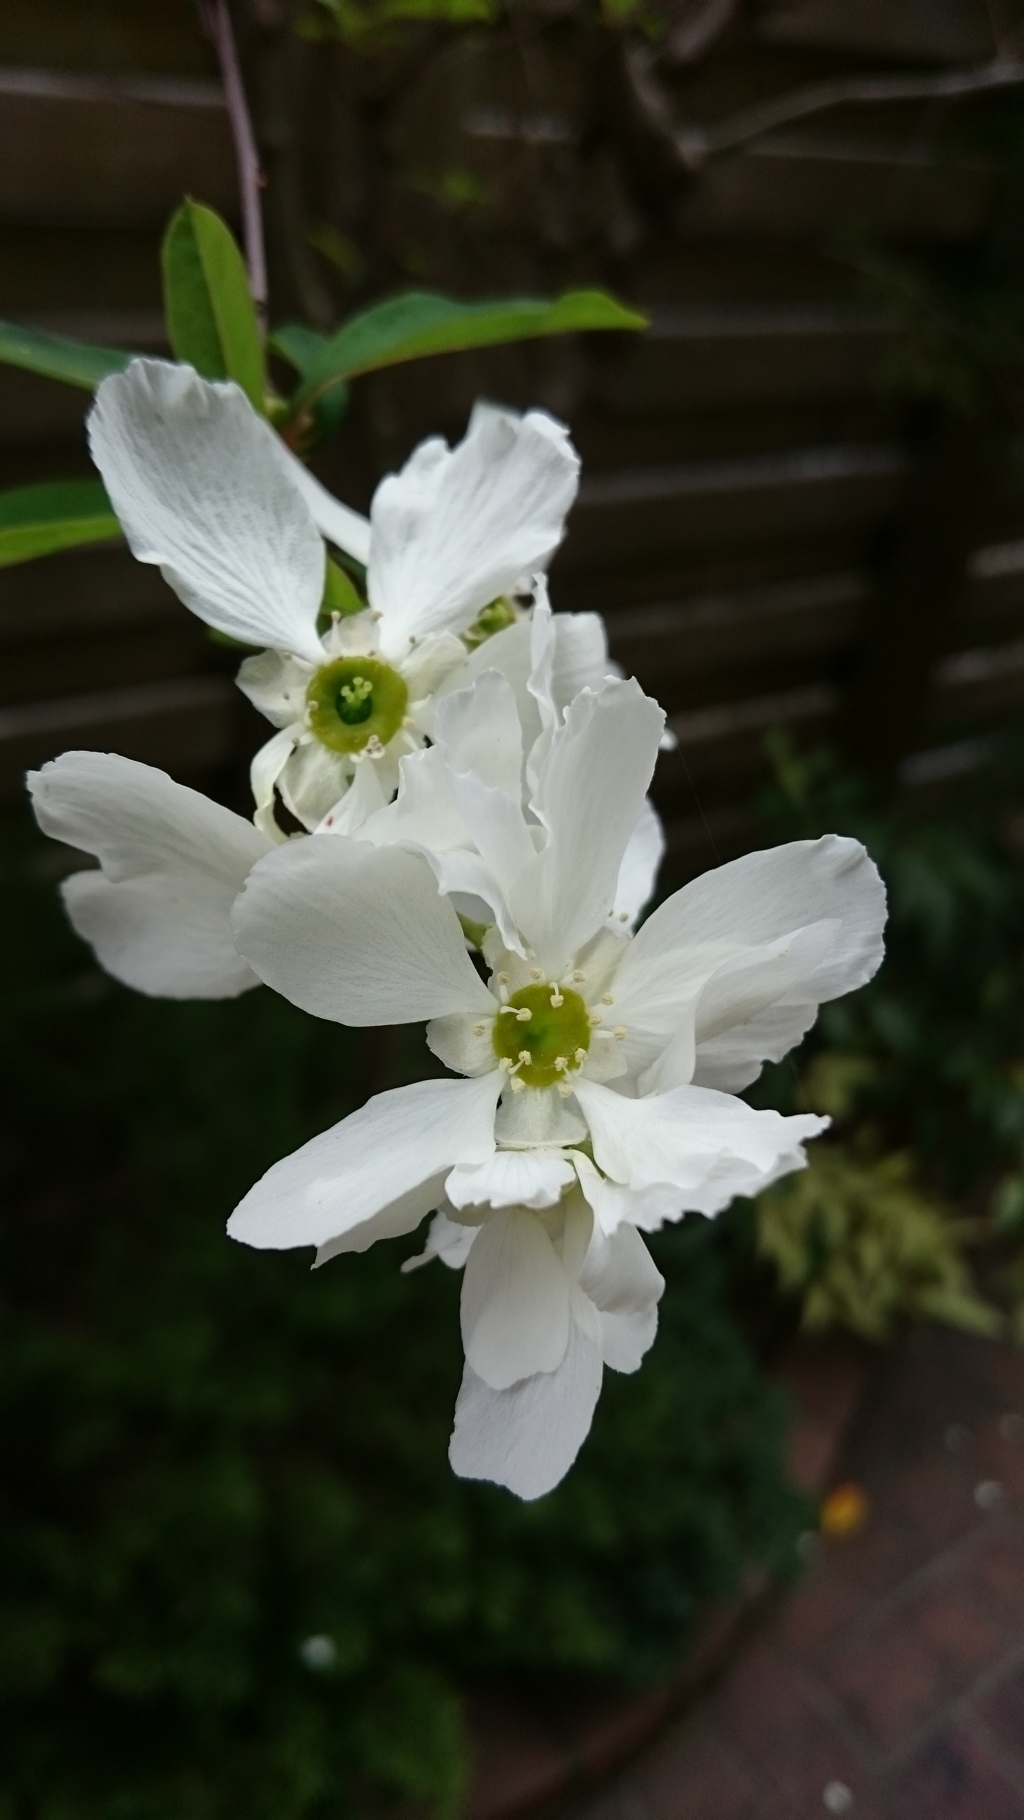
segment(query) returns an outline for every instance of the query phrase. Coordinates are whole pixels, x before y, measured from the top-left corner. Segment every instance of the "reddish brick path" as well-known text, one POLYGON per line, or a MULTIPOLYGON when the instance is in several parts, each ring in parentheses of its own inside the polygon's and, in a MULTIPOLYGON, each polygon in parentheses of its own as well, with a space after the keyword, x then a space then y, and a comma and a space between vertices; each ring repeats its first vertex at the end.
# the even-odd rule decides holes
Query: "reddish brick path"
POLYGON ((600 1789, 563 1811, 570 1820, 827 1820, 828 1814, 848 1814, 851 1820, 1024 1820, 1024 1355, 949 1333, 920 1334, 877 1369, 841 1463, 841 1477, 858 1481, 870 1496, 870 1519, 855 1538, 822 1544, 805 1581, 782 1603, 711 1692, 628 1767, 600 1789))

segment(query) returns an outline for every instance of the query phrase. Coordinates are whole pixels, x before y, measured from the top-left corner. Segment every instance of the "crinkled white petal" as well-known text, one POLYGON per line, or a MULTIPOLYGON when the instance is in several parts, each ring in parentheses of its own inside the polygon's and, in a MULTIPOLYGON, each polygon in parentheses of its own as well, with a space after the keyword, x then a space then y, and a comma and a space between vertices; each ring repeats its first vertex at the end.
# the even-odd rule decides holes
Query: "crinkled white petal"
POLYGON ((281 460, 277 438, 235 383, 205 381, 189 366, 143 358, 101 382, 88 422, 90 449, 135 557, 156 565, 186 606, 212 627, 242 642, 273 647, 318 661, 322 651, 315 627, 324 585, 325 549, 308 507, 281 460))
POLYGON ((212 998, 233 997, 257 984, 256 976, 235 949, 230 924, 230 909, 253 865, 270 849, 269 840, 247 821, 149 766, 112 754, 70 751, 27 778, 37 820, 45 833, 99 859, 102 872, 78 872, 64 882, 63 892, 70 919, 109 973, 138 990, 155 996, 212 998))
POLYGON ((492 1390, 467 1363, 457 1403, 449 1456, 454 1473, 463 1478, 487 1480, 502 1485, 527 1502, 552 1491, 570 1469, 590 1429, 601 1388, 603 1370, 600 1345, 573 1320, 563 1360, 555 1372, 537 1374, 505 1390, 492 1390))
POLYGON ((414 1230, 425 1216, 436 1208, 443 1195, 444 1171, 442 1170, 402 1195, 368 1219, 318 1247, 313 1268, 318 1268, 340 1255, 364 1252, 376 1242, 404 1235, 414 1230))
POLYGON ((534 1373, 555 1371, 564 1356, 569 1336, 569 1278, 540 1217, 525 1208, 513 1207, 496 1211, 483 1223, 466 1261, 461 1298, 461 1328, 467 1363, 491 1389, 504 1389, 534 1373))
POLYGON ((559 1201, 563 1189, 576 1179, 573 1164, 561 1150, 499 1150, 484 1163, 473 1167, 460 1166, 453 1170, 446 1183, 446 1195, 455 1208, 488 1205, 495 1208, 518 1206, 535 1209, 553 1206, 559 1201))
POLYGON ((572 1154, 581 1189, 593 1212, 595 1224, 605 1235, 611 1236, 624 1224, 632 1225, 642 1231, 657 1231, 666 1223, 680 1218, 683 1210, 680 1190, 668 1184, 657 1184, 640 1190, 606 1179, 583 1152, 575 1149, 572 1154))
POLYGON ((355 769, 350 755, 335 752, 310 735, 294 739, 276 780, 276 786, 286 807, 308 832, 312 832, 339 802, 348 789, 355 769))
POLYGON ((262 715, 278 728, 295 727, 297 731, 302 729, 307 687, 314 670, 310 663, 275 650, 267 650, 243 660, 237 675, 237 685, 262 715))
MULTIPOLYGON (((451 1017, 432 1020, 427 1026, 426 1039, 429 1048, 445 1066, 456 1072, 473 1076, 493 1071, 498 1063, 493 1041, 493 1015, 486 1020, 463 1014, 451 1017)), ((498 1008, 492 1005, 492 1012, 498 1008)))
POLYGON ((391 848, 376 848, 355 840, 320 835, 278 847, 254 870, 235 908, 233 923, 237 947, 265 982, 311 1014, 358 1026, 392 1025, 465 1011, 493 1016, 494 1000, 471 964, 455 911, 439 894, 429 869, 419 857, 391 848))
POLYGON ((657 1306, 666 1286, 635 1226, 623 1224, 609 1237, 596 1224, 580 1276, 580 1287, 599 1311, 604 1363, 619 1372, 630 1373, 638 1369, 657 1332, 657 1306))
POLYGON ((523 755, 523 739, 514 689, 508 679, 492 666, 473 678, 472 685, 448 694, 437 704, 434 737, 449 770, 474 773, 483 784, 520 802, 523 755))
POLYGON ((694 1086, 677 1087, 668 1092, 633 1100, 593 1082, 577 1081, 576 1095, 591 1132, 595 1162, 609 1177, 639 1190, 661 1184, 679 1189, 679 1210, 716 1214, 738 1195, 752 1196, 783 1175, 806 1165, 802 1143, 827 1128, 828 1120, 809 1115, 784 1117, 773 1111, 754 1110, 733 1096, 694 1086))
POLYGON ((364 758, 354 769, 352 779, 343 796, 331 806, 318 825, 316 831, 341 836, 358 834, 365 822, 382 808, 387 801, 381 774, 383 768, 379 762, 364 758))
POLYGON ((276 438, 277 446, 289 477, 302 496, 320 533, 338 548, 365 565, 369 558, 371 530, 369 518, 338 501, 280 439, 276 438))
POLYGON ((439 1209, 432 1218, 423 1252, 405 1260, 401 1266, 403 1274, 420 1268, 436 1257, 450 1269, 462 1269, 480 1229, 476 1226, 459 1224, 450 1219, 443 1209, 439 1209))
POLYGON ((551 838, 522 871, 509 898, 520 927, 544 968, 556 977, 606 919, 612 907, 623 855, 639 818, 656 759, 664 712, 633 682, 612 681, 596 693, 585 692, 577 698, 553 736, 534 799, 534 809, 551 838))
POLYGON ((481 1162, 492 1153, 496 1082, 485 1079, 423 1081, 374 1096, 365 1106, 273 1166, 248 1193, 228 1220, 229 1236, 260 1249, 286 1249, 306 1245, 321 1247, 363 1225, 459 1162, 481 1162))
POLYGON ((555 1089, 529 1087, 517 1094, 506 1087, 496 1118, 496 1136, 500 1144, 513 1147, 554 1146, 578 1143, 586 1137, 587 1127, 574 1100, 561 1097, 555 1089))
POLYGON ((579 463, 564 428, 542 412, 532 411, 522 418, 487 407, 476 408, 464 441, 451 451, 436 438, 417 449, 400 474, 387 477, 377 489, 371 507, 369 591, 371 605, 381 613, 382 648, 388 656, 401 656, 411 640, 441 630, 462 631, 490 601, 509 592, 520 575, 543 564, 561 541, 565 516, 576 493, 579 463))

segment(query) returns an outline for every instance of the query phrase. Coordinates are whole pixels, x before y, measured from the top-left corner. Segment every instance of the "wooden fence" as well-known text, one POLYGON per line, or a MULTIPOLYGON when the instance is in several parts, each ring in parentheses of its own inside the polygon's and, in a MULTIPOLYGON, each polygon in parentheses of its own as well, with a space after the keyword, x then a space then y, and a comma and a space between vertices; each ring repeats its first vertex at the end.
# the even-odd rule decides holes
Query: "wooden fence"
MULTIPOLYGON (((320 471, 355 503, 366 506, 374 480, 430 429, 458 435, 475 393, 546 403, 569 420, 585 461, 583 488, 552 577, 557 606, 603 611, 617 658, 668 706, 679 749, 661 763, 658 790, 678 872, 708 862, 708 832, 723 853, 748 838, 744 806, 764 768, 763 735, 778 725, 807 740, 846 736, 866 757, 883 750, 909 788, 977 762, 990 730, 1024 709, 1024 513, 1006 471, 969 471, 969 435, 921 439, 876 379, 889 331, 857 294, 838 246, 853 230, 955 251, 986 235, 999 183, 999 163, 966 130, 1006 106, 1005 91, 900 98, 899 81, 992 65, 991 8, 924 0, 764 0, 745 11, 696 65, 681 65, 670 91, 676 126, 723 139, 754 105, 825 82, 888 79, 891 99, 845 103, 755 133, 663 184, 657 231, 623 226, 618 256, 572 254, 570 277, 599 277, 651 312, 647 333, 430 362, 356 383, 351 428, 320 471)), ((0 23, 0 314, 107 342, 161 348, 157 254, 161 225, 186 190, 235 216, 235 169, 216 71, 185 0, 149 7, 132 0, 7 0, 0 23)), ((72 745, 115 749, 202 782, 237 769, 259 732, 224 659, 154 573, 107 547, 0 572, 0 791, 16 794, 24 768, 72 745)), ((445 42, 412 68, 388 153, 503 178, 507 198, 483 228, 494 262, 476 289, 506 287, 509 245, 531 229, 514 218, 523 147, 571 145, 575 131, 571 82, 540 112, 501 42, 445 42)), ((0 485, 88 471, 81 426, 85 395, 0 368, 0 485)), ((343 191, 345 135, 322 154, 343 191)), ((304 58, 332 60, 335 46, 304 47, 304 58)))

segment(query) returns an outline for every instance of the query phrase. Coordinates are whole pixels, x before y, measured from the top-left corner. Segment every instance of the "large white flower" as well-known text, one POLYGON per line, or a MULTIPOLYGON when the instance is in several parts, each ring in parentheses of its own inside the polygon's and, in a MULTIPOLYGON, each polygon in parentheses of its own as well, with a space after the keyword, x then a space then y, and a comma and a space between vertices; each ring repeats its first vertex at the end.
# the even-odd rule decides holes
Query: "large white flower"
POLYGON ((447 1225, 477 1227, 462 1301, 468 1363, 451 1458, 461 1475, 494 1477, 523 1496, 537 1496, 565 1473, 588 1429, 604 1361, 620 1368, 653 1338, 654 1278, 622 1228, 651 1230, 691 1209, 710 1215, 803 1164, 802 1144, 824 1121, 754 1110, 733 1095, 802 1037, 820 1005, 869 979, 881 959, 885 893, 860 844, 834 836, 751 855, 693 882, 662 905, 634 937, 612 917, 626 850, 639 822, 662 728, 663 714, 631 681, 583 691, 545 742, 526 812, 507 680, 479 678, 474 693, 490 695, 486 751, 470 718, 461 733, 479 751, 475 770, 456 734, 465 701, 447 703, 429 761, 406 762, 424 786, 417 810, 401 795, 392 818, 419 852, 367 839, 321 838, 271 853, 255 867, 233 913, 237 946, 260 977, 311 1013, 362 1027, 429 1018, 428 1040, 439 1058, 465 1076, 386 1093, 269 1171, 234 1212, 228 1231, 256 1247, 317 1246, 322 1259, 409 1230, 440 1205, 447 1225), (494 924, 482 943, 490 973, 486 984, 469 958, 454 905, 438 892, 442 888, 486 905, 494 924), (617 1357, 597 1318, 604 1308, 626 1319, 629 1338, 617 1357))
POLYGON ((435 437, 418 446, 400 473, 385 478, 374 495, 369 523, 334 500, 288 451, 235 384, 204 381, 188 366, 138 359, 100 384, 89 422, 91 451, 136 558, 157 565, 186 606, 223 635, 268 649, 241 665, 240 686, 278 730, 253 762, 258 824, 275 839, 274 789, 303 826, 311 830, 332 810, 341 824, 353 827, 392 795, 400 757, 424 743, 435 692, 468 658, 464 635, 489 607, 485 629, 513 614, 507 597, 542 568, 558 545, 577 486, 578 461, 564 428, 543 412, 515 413, 478 405, 464 441, 453 449, 435 437), (323 632, 326 567, 324 536, 367 565, 367 608, 348 616, 334 615, 323 632))

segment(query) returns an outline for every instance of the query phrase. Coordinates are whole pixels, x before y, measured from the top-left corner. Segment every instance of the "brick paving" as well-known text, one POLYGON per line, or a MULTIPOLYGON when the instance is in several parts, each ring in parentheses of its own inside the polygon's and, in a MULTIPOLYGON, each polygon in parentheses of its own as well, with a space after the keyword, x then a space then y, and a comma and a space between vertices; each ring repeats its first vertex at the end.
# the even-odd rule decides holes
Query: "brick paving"
POLYGON ((760 1627, 714 1687, 629 1765, 592 1793, 559 1810, 564 1820, 824 1820, 837 1813, 853 1820, 1024 1820, 1024 1354, 939 1330, 919 1334, 878 1366, 834 1477, 859 1482, 871 1502, 862 1530, 843 1541, 818 1541, 808 1575, 760 1627))

